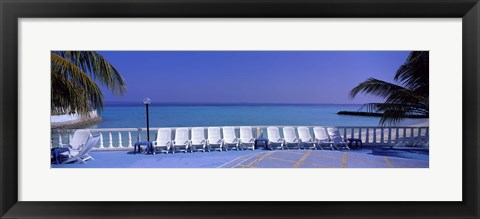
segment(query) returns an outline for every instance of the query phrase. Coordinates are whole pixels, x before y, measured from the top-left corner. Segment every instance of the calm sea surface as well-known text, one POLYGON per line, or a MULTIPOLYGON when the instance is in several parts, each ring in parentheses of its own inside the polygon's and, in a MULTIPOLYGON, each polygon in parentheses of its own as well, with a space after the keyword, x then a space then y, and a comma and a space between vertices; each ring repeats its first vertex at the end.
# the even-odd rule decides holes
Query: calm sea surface
MULTIPOLYGON (((154 105, 149 107, 150 123, 150 127, 184 127, 207 126, 373 126, 378 125, 379 117, 350 116, 346 115, 337 115, 337 111, 357 111, 362 105, 335 105, 331 104, 313 105, 257 105, 154 105)), ((146 127, 145 105, 106 105, 101 115, 104 120, 90 127, 91 128, 127 128, 146 127)), ((409 119, 399 125, 408 125, 421 123, 429 120, 426 119, 409 119)))

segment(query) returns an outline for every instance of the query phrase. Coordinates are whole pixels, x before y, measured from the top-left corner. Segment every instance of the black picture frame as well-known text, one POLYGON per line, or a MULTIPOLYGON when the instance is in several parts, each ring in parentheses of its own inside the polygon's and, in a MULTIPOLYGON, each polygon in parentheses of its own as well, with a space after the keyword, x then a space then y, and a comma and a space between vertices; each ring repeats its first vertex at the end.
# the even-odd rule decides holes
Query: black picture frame
POLYGON ((283 0, 225 0, 221 1, 217 0, 121 0, 117 1, 103 0, 96 1, 92 0, 0 0, 1 27, 0 90, 0 157, 0 217, 5 218, 67 218, 71 217, 82 218, 112 217, 133 218, 188 218, 192 217, 215 218, 221 217, 228 218, 264 218, 268 217, 299 218, 305 217, 318 218, 443 218, 479 218, 479 172, 479 105, 479 84, 480 30, 480 6, 477 0, 283 0), (457 202, 22 202, 18 201, 18 154, 17 150, 18 126, 18 18, 75 18, 77 17, 102 18, 111 17, 115 18, 154 17, 201 17, 222 18, 231 17, 284 18, 302 17, 395 18, 399 17, 414 18, 462 18, 463 50, 462 75, 452 75, 452 77, 462 77, 463 107, 463 174, 463 202, 457 202))

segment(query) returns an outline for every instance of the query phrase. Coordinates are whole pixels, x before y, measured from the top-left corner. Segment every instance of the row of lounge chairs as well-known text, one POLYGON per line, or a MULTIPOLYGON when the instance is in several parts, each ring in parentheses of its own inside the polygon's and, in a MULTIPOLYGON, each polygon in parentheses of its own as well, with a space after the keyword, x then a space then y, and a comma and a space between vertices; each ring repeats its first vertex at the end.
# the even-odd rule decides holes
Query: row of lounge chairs
MULTIPOLYGON (((197 127, 191 129, 191 139, 189 139, 189 128, 177 128, 175 131, 175 137, 172 141, 172 129, 168 128, 158 128, 156 141, 153 142, 153 154, 158 152, 165 153, 185 152, 203 151, 201 152, 216 150, 220 151, 254 149, 255 140, 251 127, 240 127, 240 137, 237 139, 234 127, 222 127, 223 138, 220 136, 220 127, 208 127, 207 132, 208 138, 205 138, 205 133, 204 128, 197 127)), ((286 127, 282 128, 283 132, 283 139, 280 135, 280 131, 278 127, 268 127, 267 132, 269 149, 288 149, 292 148, 303 149, 320 149, 327 148, 332 150, 337 149, 349 149, 348 144, 341 136, 339 130, 335 128, 314 127, 314 138, 307 127, 297 127, 298 138, 293 127, 286 127)))
MULTIPOLYGON (((236 138, 235 127, 224 127, 220 129, 219 127, 209 127, 207 130, 208 138, 205 138, 205 132, 204 128, 197 127, 191 129, 191 139, 189 139, 189 128, 177 128, 175 131, 175 137, 172 141, 172 129, 168 128, 158 128, 156 141, 153 142, 153 152, 174 153, 178 151, 188 152, 201 151, 219 151, 255 149, 255 140, 251 127, 240 127, 240 138, 236 138), (219 134, 222 130, 223 138, 219 134)), ((332 150, 345 148, 349 149, 347 142, 343 140, 337 128, 313 127, 314 138, 307 127, 297 127, 298 138, 293 127, 283 127, 283 137, 280 136, 280 129, 277 127, 267 127, 267 133, 269 150, 279 149, 283 150, 292 148, 303 149, 319 149, 328 148, 332 150)), ((89 130, 82 129, 75 132, 69 144, 64 146, 65 150, 58 154, 65 158, 61 163, 81 162, 84 163, 88 160, 93 159, 88 153, 98 144, 100 137, 99 133, 92 134, 89 130)))

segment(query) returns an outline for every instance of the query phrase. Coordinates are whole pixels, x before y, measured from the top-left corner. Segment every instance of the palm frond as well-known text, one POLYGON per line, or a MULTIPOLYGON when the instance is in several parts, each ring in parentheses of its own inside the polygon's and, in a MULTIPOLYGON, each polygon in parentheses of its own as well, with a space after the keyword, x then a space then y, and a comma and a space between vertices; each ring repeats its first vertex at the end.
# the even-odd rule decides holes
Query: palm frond
POLYGON ((365 81, 361 83, 351 90, 350 95, 353 98, 359 94, 360 93, 369 94, 384 98, 388 97, 391 93, 392 91, 400 89, 404 89, 403 87, 387 82, 373 78, 370 78, 365 81))
POLYGON ((393 79, 402 85, 395 84, 372 78, 370 78, 353 88, 350 93, 350 97, 354 98, 360 93, 376 96, 382 99, 384 103, 368 103, 363 105, 359 110, 366 110, 372 112, 382 113, 382 117, 380 120, 380 124, 390 123, 391 124, 397 123, 410 116, 429 116, 429 61, 428 52, 419 51, 421 52, 411 52, 405 63, 398 69, 393 79))
POLYGON ((103 56, 96 52, 92 51, 59 51, 54 53, 56 53, 68 60, 79 67, 83 71, 87 73, 95 80, 97 80, 103 85, 114 93, 121 95, 125 93, 127 89, 125 82, 123 78, 116 68, 107 61, 103 56))
POLYGON ((421 94, 428 96, 429 80, 429 51, 417 51, 415 52, 411 52, 406 61, 397 71, 394 77, 394 79, 402 84, 409 89, 421 94))
POLYGON ((52 92, 52 104, 56 104, 52 107, 64 111, 75 111, 75 109, 81 114, 87 114, 91 111, 89 103, 91 107, 100 111, 103 106, 103 95, 101 91, 94 81, 79 67, 73 63, 57 54, 53 53, 52 52, 51 56, 52 92), (81 96, 78 97, 74 96, 73 94, 81 96), (70 101, 66 100, 68 97, 70 101))

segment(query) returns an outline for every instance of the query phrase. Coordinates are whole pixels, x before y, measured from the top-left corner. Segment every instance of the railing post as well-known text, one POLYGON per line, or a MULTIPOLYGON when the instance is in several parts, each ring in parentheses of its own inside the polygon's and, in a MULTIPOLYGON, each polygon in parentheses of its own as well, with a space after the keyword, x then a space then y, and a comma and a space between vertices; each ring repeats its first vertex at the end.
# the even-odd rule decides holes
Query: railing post
POLYGON ((112 148, 113 146, 113 141, 111 132, 109 132, 109 146, 107 147, 112 148))
POLYGON ((399 128, 397 127, 398 128, 394 128, 396 129, 395 138, 395 142, 396 144, 399 143, 399 128))
POLYGON ((141 142, 141 128, 138 128, 137 133, 137 141, 140 142, 141 142))
POLYGON ((118 132, 118 137, 119 143, 118 147, 123 147, 122 139, 121 132, 118 132))
POLYGON ((378 128, 374 127, 373 130, 373 138, 372 143, 375 145, 377 143, 376 134, 376 129, 378 128))
POLYGON ((359 128, 358 137, 358 139, 362 140, 363 142, 362 137, 362 128, 359 128))
POLYGON ((354 138, 354 128, 352 126, 351 131, 351 138, 354 138))
POLYGON ((412 146, 416 145, 414 143, 414 128, 410 128, 410 138, 412 146))
POLYGON ((388 130, 388 144, 391 144, 392 143, 391 134, 391 127, 389 127, 388 130))
POLYGON ((429 127, 426 127, 426 132, 425 134, 426 144, 430 145, 429 144, 429 127))
POLYGON ((344 137, 342 138, 346 139, 347 133, 347 128, 344 128, 344 137))
POLYGON ((365 143, 369 143, 369 129, 367 126, 366 131, 366 138, 365 143))
POLYGON ((406 134, 406 128, 403 128, 403 137, 402 141, 405 145, 407 143, 406 134))
POLYGON ((104 148, 103 135, 100 131, 100 144, 99 148, 104 148))
POLYGON ((132 147, 132 141, 131 132, 128 132, 128 147, 132 147))
POLYGON ((60 134, 58 134, 58 143, 59 147, 63 147, 63 145, 62 138, 60 134))
POLYGON ((381 144, 384 144, 384 127, 381 127, 381 133, 380 140, 381 144))

